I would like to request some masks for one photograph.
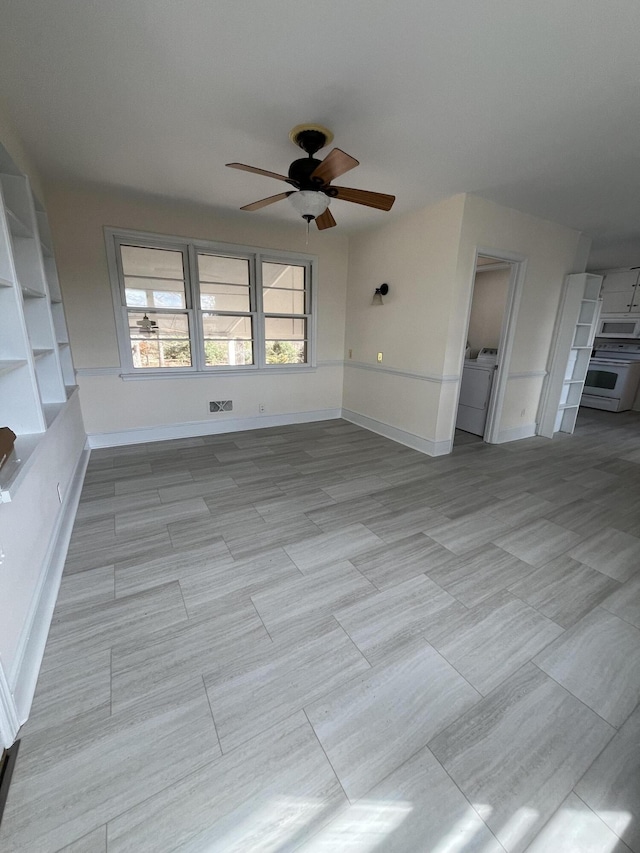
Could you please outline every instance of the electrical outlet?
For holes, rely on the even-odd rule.
[[[258,405],[258,409],[259,413],[265,413],[265,404],[259,403]]]
[[[351,359],[352,359],[352,349],[349,349],[348,352],[348,358]]]
[[[377,355],[377,362],[379,362],[379,363],[383,361],[383,354],[382,352],[378,352]]]

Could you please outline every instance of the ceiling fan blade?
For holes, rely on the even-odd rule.
[[[316,168],[310,176],[312,180],[321,182],[326,185],[335,178],[343,174],[359,165],[359,161],[344,152],[340,149],[334,148]]]
[[[289,177],[270,171],[239,163],[230,163],[225,166],[232,168],[256,174],[258,174],[284,181],[289,182]]]
[[[328,228],[336,226],[336,221],[328,207],[321,215],[315,218],[316,224],[319,230],[324,230]]]
[[[395,196],[386,194],[344,187],[333,186],[331,189],[337,192],[331,194],[332,197],[386,211],[390,210],[395,201]]]
[[[246,211],[253,211],[258,210],[264,207],[286,198],[294,193],[291,191],[277,194],[257,201],[241,207],[240,209]]]

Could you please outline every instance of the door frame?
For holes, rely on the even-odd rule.
[[[483,439],[485,443],[495,444],[499,443],[500,428],[514,342],[518,314],[526,272],[528,258],[522,254],[505,250],[478,246],[475,252],[462,351],[463,359],[467,339],[474,292],[478,258],[483,255],[511,265],[511,274],[498,347],[498,362],[490,395]],[[456,413],[459,406],[456,402]]]

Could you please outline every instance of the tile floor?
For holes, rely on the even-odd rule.
[[[0,835],[2,853],[119,853],[297,851],[313,853],[491,853],[503,850],[536,853],[640,853],[640,414],[613,415],[584,410],[574,438],[533,439],[492,447],[462,433],[452,456],[430,459],[342,420],[93,452],[89,466],[32,712],[26,727]]]

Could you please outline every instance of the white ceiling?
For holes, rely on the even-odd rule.
[[[458,192],[473,192],[515,208],[567,224],[593,236],[600,259],[613,252],[622,263],[640,262],[640,127],[640,3],[633,0],[365,0],[39,0],[0,0],[0,92],[17,127],[46,177],[112,184],[201,202],[226,211],[286,189],[284,183],[224,168],[234,160],[283,173],[300,152],[287,140],[290,127],[305,121],[324,123],[334,131],[334,144],[361,160],[361,166],[338,180],[339,184],[397,194],[397,202],[389,214],[334,200],[331,208],[343,231],[366,227]],[[285,201],[262,211],[237,215],[294,220],[296,215]]]

